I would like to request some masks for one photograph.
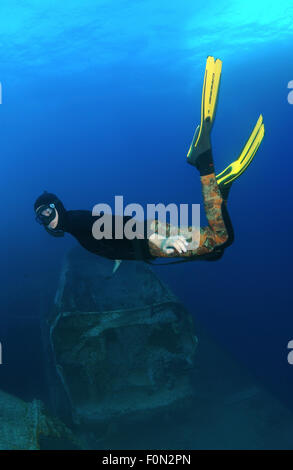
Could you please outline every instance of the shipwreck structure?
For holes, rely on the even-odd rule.
[[[129,421],[138,422],[151,419],[161,413],[171,412],[188,405],[193,394],[191,379],[197,344],[192,317],[178,300],[146,264],[140,262],[124,261],[116,272],[112,274],[114,262],[90,255],[79,247],[69,253],[64,264],[53,310],[47,322],[48,345],[56,378],[51,370],[50,384],[52,391],[52,400],[57,406],[57,414],[65,406],[69,408],[74,424],[94,429],[104,424],[107,429]]]
[[[0,391],[0,450],[40,450],[42,439],[56,443],[60,442],[68,448],[81,448],[80,444],[70,429],[69,429],[57,418],[49,414],[41,401],[37,400],[30,402],[26,402],[10,394]]]
[[[29,402],[0,391],[0,449],[46,449],[51,448],[116,449],[292,449],[293,413],[255,380],[248,371],[219,346],[199,324],[194,327],[193,317],[147,264],[125,260],[113,275],[114,262],[91,255],[78,246],[68,253],[63,265],[54,304],[42,321],[45,364],[44,369],[47,379],[46,409],[39,399]]]

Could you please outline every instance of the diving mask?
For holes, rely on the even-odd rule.
[[[54,220],[57,214],[55,204],[51,203],[47,205],[43,205],[38,208],[36,212],[36,221],[42,225],[46,227],[48,227],[50,223]]]

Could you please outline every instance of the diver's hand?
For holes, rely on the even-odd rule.
[[[158,234],[152,234],[150,238],[150,241],[155,244],[158,248],[166,254],[171,254],[175,252],[176,250],[179,254],[186,253],[187,249],[188,243],[185,237],[181,235],[177,236],[172,236],[167,238],[162,236]]]
[[[162,248],[163,252],[167,254],[171,254],[175,252],[176,250],[179,254],[186,253],[187,249],[188,243],[184,236],[178,235],[180,236],[176,236],[165,238],[162,242]]]

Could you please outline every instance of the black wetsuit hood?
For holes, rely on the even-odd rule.
[[[65,233],[66,219],[66,210],[63,204],[59,198],[53,193],[49,193],[45,191],[44,193],[37,198],[34,204],[34,208],[35,212],[39,207],[54,204],[58,215],[58,223],[56,227],[52,229],[44,225],[44,227],[49,234],[53,236],[61,236]]]

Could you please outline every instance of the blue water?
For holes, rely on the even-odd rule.
[[[75,243],[68,236],[61,240],[49,237],[34,221],[33,202],[44,189],[57,193],[67,209],[90,209],[98,202],[113,203],[114,195],[124,195],[125,202],[153,203],[160,202],[202,203],[198,174],[184,161],[195,127],[199,120],[202,82],[206,56],[211,55],[223,59],[223,72],[217,117],[213,132],[215,167],[219,172],[238,155],[261,112],[264,116],[266,136],[253,164],[231,190],[229,208],[236,235],[234,244],[218,263],[194,263],[155,269],[217,341],[241,362],[288,406],[293,408],[293,368],[287,361],[287,344],[293,337],[292,302],[292,143],[293,106],[288,103],[288,82],[293,79],[292,43],[293,31],[293,6],[291,0],[276,2],[231,0],[209,1],[103,0],[66,1],[48,0],[2,0],[0,7],[0,80],[2,84],[2,102],[0,109],[1,197],[1,296],[0,339],[2,343],[4,364],[0,366],[0,387],[25,398],[44,397],[43,366],[38,354],[40,339],[37,319],[42,305],[54,294],[64,253]]]

